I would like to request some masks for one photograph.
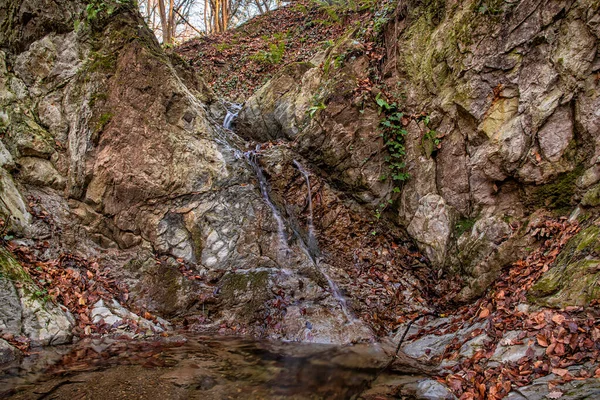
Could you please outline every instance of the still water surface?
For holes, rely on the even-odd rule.
[[[140,341],[104,339],[82,341],[75,345],[44,350],[0,371],[0,398],[25,399],[184,399],[346,399],[359,397],[377,373],[385,354],[375,345],[341,347],[337,346],[248,340],[238,338],[177,336],[172,338]]]

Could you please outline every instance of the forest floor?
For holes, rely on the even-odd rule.
[[[243,102],[285,65],[296,62],[307,62],[317,53],[333,45],[337,39],[354,27],[368,27],[374,23],[375,7],[367,4],[358,5],[354,8],[330,6],[311,0],[300,0],[292,4],[256,17],[236,28],[223,33],[192,39],[173,50],[188,62],[203,78],[219,97],[235,102]]]

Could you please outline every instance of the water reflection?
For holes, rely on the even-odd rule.
[[[0,397],[15,399],[121,399],[219,399],[238,398],[261,399],[344,399],[355,397],[375,375],[386,355],[375,346],[354,347],[244,340],[237,338],[191,337],[178,336],[159,340],[136,341],[107,339],[83,341],[74,346],[47,350],[6,368],[0,379]]]

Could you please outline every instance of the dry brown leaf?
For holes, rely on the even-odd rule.
[[[543,347],[548,347],[548,342],[544,335],[540,334],[539,333],[536,337],[537,341],[538,344]]]
[[[569,373],[570,372],[566,369],[560,368],[552,368],[551,372],[559,376],[563,377]]]
[[[552,391],[546,395],[547,398],[552,399],[558,399],[562,397],[564,393],[560,391],[556,390]]]

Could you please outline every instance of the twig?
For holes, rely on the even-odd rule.
[[[204,36],[207,34],[200,31],[188,22],[186,18],[182,15],[180,14],[178,10],[174,9],[175,13],[190,27],[195,31],[202,36]]]
[[[42,400],[46,398],[50,395],[52,394],[61,387],[68,384],[85,383],[87,382],[85,381],[80,381],[66,380],[60,382],[52,387],[49,391],[40,393],[34,392],[34,393],[42,395],[36,400]]]

